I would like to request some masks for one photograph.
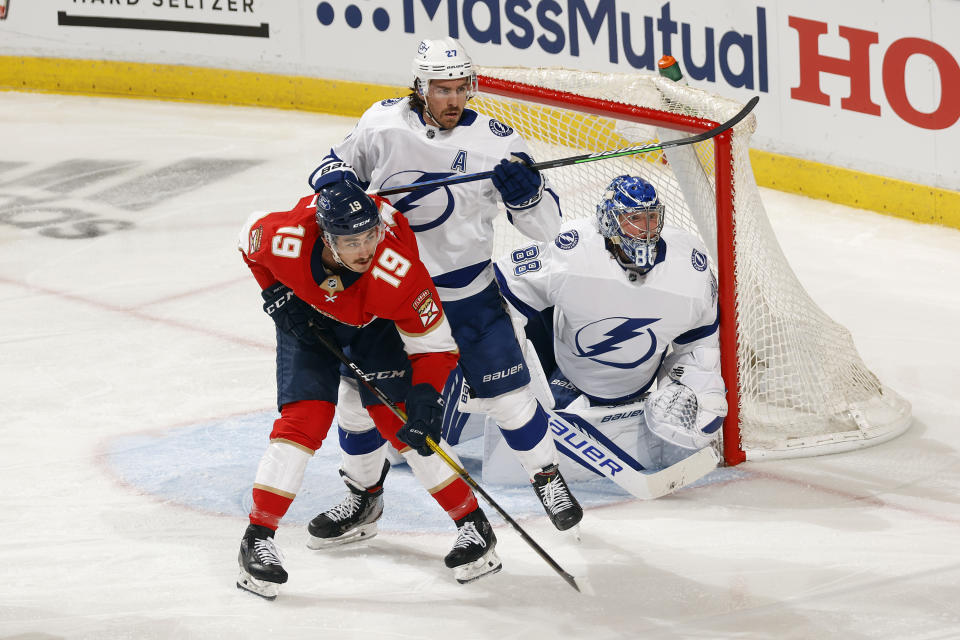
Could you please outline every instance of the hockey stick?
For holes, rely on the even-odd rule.
[[[525,542],[568,584],[580,593],[580,589],[573,575],[566,571],[534,540],[524,530],[484,489],[431,438],[427,437],[426,442],[430,449],[442,458],[444,462],[477,492],[514,528]],[[353,372],[354,376],[383,404],[402,421],[406,423],[407,417],[380,389],[366,379],[364,372],[352,361],[344,353],[322,330],[314,326],[314,333],[328,350]]]
[[[633,468],[640,465],[623,451],[614,451],[615,447],[609,446],[604,442],[605,438],[583,418],[584,424],[572,419],[573,414],[551,412],[549,426],[560,451],[576,462],[609,479],[636,497],[643,499],[655,499],[676,491],[702,478],[717,467],[719,456],[712,446],[707,446],[670,466],[655,472],[643,473]]]
[[[705,141],[733,127],[745,118],[753,109],[759,101],[759,96],[755,96],[748,101],[741,111],[725,122],[710,130],[691,136],[674,140],[611,150],[533,163],[529,167],[536,171],[650,152]],[[491,170],[457,176],[452,176],[378,190],[375,195],[386,196],[427,188],[433,188],[487,179],[495,173]]]

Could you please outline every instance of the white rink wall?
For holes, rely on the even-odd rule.
[[[6,0],[8,14],[0,23],[0,55],[144,62],[252,71],[401,86],[410,84],[409,61],[419,39],[450,35],[459,38],[478,63],[488,65],[559,66],[586,70],[653,71],[660,55],[675,55],[691,84],[742,101],[759,94],[757,149],[950,190],[960,190],[960,5],[956,0],[852,0],[704,1],[591,0],[283,0]]]

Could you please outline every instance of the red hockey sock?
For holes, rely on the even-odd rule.
[[[473,492],[464,480],[458,477],[445,487],[431,495],[454,521],[459,520],[477,508],[478,502]]]
[[[263,526],[276,530],[280,520],[285,514],[294,499],[255,487],[253,491],[253,504],[249,516],[249,520],[251,524]]]

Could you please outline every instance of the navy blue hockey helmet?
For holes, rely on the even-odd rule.
[[[341,181],[324,186],[316,194],[316,219],[327,245],[333,253],[333,257],[339,264],[347,266],[340,256],[340,251],[347,251],[353,245],[359,246],[365,241],[359,236],[377,228],[376,245],[382,240],[384,235],[384,228],[378,207],[359,185],[350,181]]]
[[[656,259],[656,249],[664,223],[664,208],[653,185],[644,179],[636,176],[622,175],[613,179],[597,207],[597,226],[601,234],[619,248],[630,262],[625,265],[620,254],[615,256],[625,266],[643,274],[653,267]]]
[[[316,205],[316,219],[319,226],[325,234],[336,236],[355,235],[376,227],[381,221],[378,207],[359,185],[351,181],[341,181],[324,186],[317,192]]]

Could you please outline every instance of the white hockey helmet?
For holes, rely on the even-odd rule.
[[[468,93],[468,99],[473,97],[477,91],[477,76],[471,59],[458,40],[448,37],[434,40],[427,39],[422,40],[419,44],[417,53],[413,60],[412,67],[414,78],[414,88],[420,96],[425,96],[429,89],[429,81],[434,80],[442,80],[462,78],[468,78],[469,82]]]

